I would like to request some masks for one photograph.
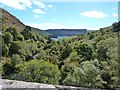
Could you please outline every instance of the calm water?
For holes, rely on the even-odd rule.
[[[58,38],[51,38],[52,40],[56,40],[69,37],[70,36],[58,36]]]

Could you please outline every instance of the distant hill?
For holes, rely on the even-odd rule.
[[[59,36],[74,36],[87,33],[87,29],[53,29],[43,30],[36,28],[30,26],[33,32],[34,32],[41,35],[46,36],[56,37]],[[3,29],[10,28],[8,27],[13,27],[17,29],[17,30],[21,32],[21,31],[25,29],[26,25],[20,21],[20,20],[11,14],[7,11],[1,8],[0,9],[0,16],[3,18],[0,18],[1,22],[2,20],[2,25]]]
[[[87,30],[87,33],[92,32],[99,31],[97,30]]]
[[[49,29],[44,31],[46,31],[46,32],[51,34],[51,37],[64,36],[77,36],[78,35],[87,33],[87,29]]]
[[[2,22],[2,27],[6,29],[6,28],[13,27],[17,29],[17,30],[21,32],[21,31],[25,29],[26,25],[23,23],[17,18],[11,14],[7,11],[1,8],[0,9],[0,17],[3,17],[1,18],[0,19]],[[38,34],[46,36],[49,35],[51,35],[46,32],[37,28],[31,27],[32,31]]]
[[[34,32],[41,35],[46,36],[54,37],[63,36],[76,36],[82,34],[89,33],[87,32],[92,32],[95,30],[80,29],[51,29],[43,30],[33,27],[30,26],[33,32]],[[1,8],[0,9],[0,18],[1,16],[0,21],[1,19],[2,23],[0,26],[1,26],[6,29],[6,28],[13,27],[17,29],[17,30],[21,32],[21,31],[25,29],[26,25],[23,23],[17,18],[11,14],[7,11]]]
[[[52,35],[48,33],[43,30],[41,30],[37,28],[31,27],[32,31],[36,33],[44,36],[47,36]]]

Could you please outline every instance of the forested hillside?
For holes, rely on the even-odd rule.
[[[76,36],[82,34],[86,34],[87,33],[87,29],[49,29],[44,31],[47,32],[51,34],[50,37],[54,37],[63,36]]]
[[[43,36],[34,32],[33,32],[31,27],[27,26],[20,33],[18,29],[17,29],[13,27],[7,27],[7,28],[4,26],[1,39],[2,43],[2,56],[1,60],[2,66],[0,70],[2,74],[2,78],[17,80],[27,81],[34,82],[51,84],[55,84],[66,85],[82,87],[95,88],[104,88],[111,89],[120,88],[120,84],[118,83],[119,77],[119,69],[118,48],[119,44],[118,40],[119,34],[119,25],[118,23],[114,23],[114,24],[110,26],[105,28],[101,28],[99,31],[91,32],[86,34],[68,38],[60,39],[57,41],[55,41],[46,36]]]

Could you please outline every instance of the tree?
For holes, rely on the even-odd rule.
[[[25,41],[26,40],[34,38],[32,36],[32,32],[33,34],[31,27],[27,26],[25,28],[21,33],[24,37]]]
[[[11,56],[13,54],[20,54],[19,50],[21,49],[20,45],[16,42],[13,42],[10,47],[9,50],[9,55]]]
[[[4,42],[7,44],[9,44],[13,41],[13,37],[11,33],[7,32],[3,37],[4,38]]]
[[[98,52],[97,58],[98,60],[103,61],[107,59],[108,57],[107,53],[108,49],[108,48],[101,45],[98,47],[97,54]]]
[[[73,50],[70,46],[66,45],[68,46],[64,47],[61,53],[60,59],[59,70],[62,66],[63,64],[64,66],[64,62],[65,60],[70,54]]]
[[[23,62],[23,61],[19,55],[20,54],[13,54],[11,60],[11,62],[13,65],[14,66]]]
[[[2,68],[3,70],[2,74],[3,78],[9,78],[12,73],[14,73],[15,68],[11,63],[11,58],[2,58],[2,62],[3,60],[2,64]]]
[[[66,76],[64,80],[61,82],[65,85],[69,85],[76,86],[84,87],[86,83],[85,83],[87,78],[85,76],[84,71],[79,67],[75,67],[77,68],[74,68],[73,72],[69,72]]]
[[[91,40],[95,37],[94,33],[90,33],[89,36],[89,40]]]
[[[60,74],[60,70],[59,72],[57,65],[52,64],[48,62],[41,60],[37,61],[39,60],[32,60],[27,62],[26,62],[22,64],[17,65],[16,68],[18,68],[18,70],[16,74],[15,75],[14,73],[12,78],[18,80],[29,81],[42,83],[57,84],[59,79]]]
[[[19,54],[22,58],[23,59],[27,61],[28,60],[33,59],[33,55],[37,52],[37,45],[34,43],[29,43],[21,41],[19,42],[13,42],[10,47],[9,50],[9,55],[11,56],[13,54]]]
[[[16,30],[16,28],[10,27],[6,29],[6,32],[10,32],[11,34],[15,34],[14,33]]]
[[[69,63],[72,62],[80,62],[82,59],[78,56],[76,51],[74,51],[69,55],[70,56],[66,58],[65,62]]]
[[[85,62],[82,62],[80,66],[76,66],[75,64],[71,63],[66,64],[62,67],[61,72],[62,70],[61,75],[62,73],[60,81],[61,82],[63,83],[61,84],[68,85],[83,87],[96,88],[104,88],[104,85],[103,84],[105,83],[100,76],[100,70],[96,67],[92,63],[88,61],[83,61]]]
[[[17,37],[17,40],[22,41],[24,41],[24,39],[23,35],[19,33]]]
[[[39,53],[34,56],[36,60],[37,59],[39,60],[43,59],[44,61],[46,54],[47,53],[43,50],[42,49]]]
[[[92,87],[93,84],[96,76],[99,74],[99,70],[91,63],[88,61],[86,61],[82,63],[82,69],[84,72],[87,79],[86,84],[87,87]]]
[[[16,28],[10,27],[11,28],[7,28],[6,31],[7,32],[11,33],[13,36],[13,40],[15,41],[20,40],[24,39],[23,38],[20,33]]]
[[[72,48],[71,47],[67,45],[62,51],[61,56],[61,60],[65,60],[70,54],[72,52]]]
[[[7,45],[5,44],[3,39],[2,40],[2,44],[1,42],[2,45],[2,49],[1,47],[2,51],[1,49],[2,55],[3,57],[8,55],[9,49]]]
[[[70,74],[72,74],[74,72],[74,68],[76,68],[76,65],[74,63],[66,63],[62,66],[62,68],[61,68],[61,77],[60,80],[59,80],[60,84],[64,84],[64,85],[70,85],[71,82],[68,82],[73,80],[68,80],[70,76],[71,77],[71,75]],[[72,78],[71,78],[72,79]],[[67,80],[68,80],[68,81]]]
[[[118,23],[116,22],[112,24],[112,28],[113,26],[112,30],[113,32],[117,32],[120,28],[119,27],[120,22]]]
[[[76,50],[79,56],[83,58],[85,59],[83,60],[91,60],[92,58],[92,52],[93,54],[92,46],[84,42],[80,44],[76,47]]]

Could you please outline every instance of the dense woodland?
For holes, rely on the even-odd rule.
[[[2,61],[1,59],[2,66],[0,70],[2,74],[2,78],[25,81],[43,83],[52,84],[56,84],[74,86],[92,88],[106,88],[111,89],[120,88],[120,86],[118,82],[119,78],[119,73],[118,54],[118,37],[119,33],[117,32],[118,28],[119,25],[115,22],[112,26],[104,28],[102,28],[98,31],[92,32],[82,35],[66,38],[55,41],[46,36],[43,36],[39,34],[32,32],[31,27],[27,26],[24,30],[20,31],[15,28],[11,27],[7,28],[3,27],[2,30],[1,43],[2,41]]]

